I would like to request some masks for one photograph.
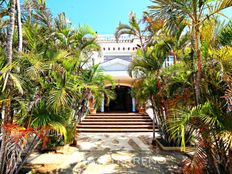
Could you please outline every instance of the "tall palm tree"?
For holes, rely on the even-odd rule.
[[[5,106],[2,114],[7,113],[5,119],[9,120],[9,108],[12,108],[11,113],[14,117],[14,121],[25,127],[35,127],[39,129],[53,129],[60,133],[65,134],[64,126],[68,129],[77,129],[74,125],[76,115],[76,120],[83,115],[81,111],[79,116],[78,114],[82,105],[79,101],[88,101],[89,95],[96,94],[99,96],[102,91],[104,94],[104,81],[106,78],[94,68],[86,69],[90,62],[91,51],[99,49],[96,43],[96,34],[93,30],[86,26],[81,27],[74,29],[70,26],[58,29],[55,24],[53,19],[50,19],[50,13],[42,3],[35,1],[30,1],[32,10],[30,15],[24,14],[23,19],[25,19],[22,30],[24,39],[23,46],[25,51],[12,59],[12,45],[13,31],[15,22],[14,13],[16,0],[11,3],[11,15],[9,28],[7,44],[8,48],[8,57],[7,62],[1,48],[0,63],[1,70],[0,75],[1,98]],[[3,129],[3,136],[0,155],[1,159],[1,169],[3,172],[7,164],[6,161],[5,134]],[[11,98],[11,106],[6,102],[9,95]],[[67,45],[62,41],[66,39],[68,40]],[[61,33],[64,38],[60,37]],[[20,67],[20,73],[18,68],[16,67]],[[86,99],[84,94],[83,93],[87,95]]]
[[[15,0],[11,0],[10,3],[9,14],[10,18],[9,29],[8,28],[7,43],[6,50],[7,60],[8,64],[11,64],[12,63],[13,53],[13,37],[15,25],[15,8],[16,2]]]
[[[210,47],[206,59],[214,61],[208,61],[201,76],[205,79],[202,83],[202,93],[204,94],[202,98],[205,103],[194,107],[190,102],[170,114],[174,116],[170,121],[170,131],[174,138],[181,138],[183,149],[186,141],[185,132],[186,129],[191,129],[196,133],[192,134],[197,138],[197,149],[192,157],[186,160],[184,170],[185,173],[201,173],[204,171],[210,173],[231,173],[231,162],[230,158],[231,154],[231,146],[232,138],[231,133],[232,128],[231,102],[231,82],[232,66],[231,62],[232,48],[228,46],[218,48]]]
[[[211,18],[215,15],[220,13],[220,11],[232,6],[232,0],[222,0],[214,2],[210,1],[194,0],[186,0],[182,1],[176,0],[153,0],[154,5],[149,7],[151,13],[153,17],[158,18],[164,19],[166,23],[166,27],[169,27],[179,20],[184,20],[189,21],[189,25],[191,26],[192,49],[193,49],[197,59],[197,72],[195,82],[196,102],[198,105],[201,101],[201,97],[200,86],[202,70],[202,54],[200,48],[201,47],[200,36],[201,27],[205,21]]]
[[[8,6],[4,4],[6,3],[8,3],[4,0],[1,2],[0,9],[0,42],[3,47],[7,46],[6,45],[7,29],[9,21],[9,19],[3,17],[8,16]]]
[[[21,14],[21,12],[20,1],[18,0],[16,1],[17,13],[17,21],[18,35],[18,51],[21,52],[22,52],[23,41],[22,30]]]
[[[170,46],[165,42],[161,41],[151,46],[147,46],[144,50],[140,49],[137,50],[137,54],[133,58],[128,70],[130,75],[130,76],[135,77],[140,81],[136,83],[137,85],[135,89],[139,89],[135,94],[138,98],[139,101],[141,95],[145,99],[142,101],[146,102],[146,100],[150,100],[152,103],[152,107],[154,115],[154,120],[153,120],[159,127],[161,132],[163,132],[161,122],[158,121],[160,116],[162,116],[158,114],[164,112],[161,112],[163,106],[158,102],[158,94],[160,90],[160,75],[161,69],[166,59],[170,52]],[[153,134],[153,141],[155,138],[155,132]],[[155,131],[155,127],[154,125],[153,130],[154,131]]]
[[[15,22],[15,8],[16,2],[15,0],[11,0],[10,3],[9,11],[10,21],[8,31],[6,49],[7,63],[10,67],[12,63],[13,53],[13,38]],[[0,161],[1,159],[0,168],[0,173],[3,173],[5,169],[5,163],[6,163],[5,159],[6,155],[5,156],[6,150],[5,152],[6,134],[7,133],[6,130],[2,127],[1,126],[2,138],[0,153]],[[10,110],[9,106],[6,105],[8,104],[4,104],[2,111],[3,120],[3,124],[6,124],[9,120],[10,122],[10,114],[9,110]],[[4,83],[6,84],[8,80],[11,69],[9,69],[4,78]]]

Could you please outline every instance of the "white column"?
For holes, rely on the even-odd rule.
[[[136,98],[132,97],[132,112],[136,112],[136,104],[135,99]]]
[[[101,107],[101,112],[104,112],[104,98],[103,96]]]

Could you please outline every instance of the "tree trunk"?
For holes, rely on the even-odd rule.
[[[10,3],[9,14],[10,20],[8,29],[7,40],[6,48],[7,62],[9,65],[12,64],[13,50],[13,36],[14,32],[15,16],[15,8],[16,2],[15,0],[11,0]],[[9,115],[10,111],[7,111],[7,105],[8,104],[4,105],[5,109],[4,118],[3,124],[1,130],[2,128],[2,139],[0,153],[0,174],[4,174],[5,164],[6,163],[5,158],[6,155],[5,150],[6,152],[5,146],[7,138],[7,132],[3,125],[5,125],[9,119]],[[9,76],[10,70],[7,73],[5,78],[3,79],[7,82]],[[8,109],[10,109],[9,107]]]
[[[176,52],[173,50],[174,63],[175,65],[177,63],[177,59]]]
[[[202,68],[202,60],[200,48],[200,38],[199,33],[200,35],[199,31],[200,33],[199,28],[199,26],[198,21],[196,25],[195,23],[195,49],[197,57],[197,71],[195,84],[196,98],[196,103],[199,104],[200,104],[201,100],[200,87],[201,80]]]
[[[12,63],[13,49],[13,38],[15,23],[15,10],[16,0],[11,0],[10,5],[9,13],[10,19],[9,27],[8,29],[7,42],[6,49],[7,59],[7,63],[10,64]]]
[[[30,144],[30,146],[26,152],[26,156],[22,159],[17,167],[17,168],[14,172],[16,173],[14,174],[18,174],[23,166],[26,162],[32,152],[34,151],[41,141],[42,140],[38,137],[36,136],[38,135],[33,135],[35,136],[33,140]]]
[[[202,71],[202,60],[200,48],[200,35],[199,22],[197,12],[197,0],[193,0],[193,26],[192,26],[194,30],[193,31],[193,36],[195,41],[194,43],[194,47],[197,58],[197,71],[195,83],[195,89],[196,99],[196,103],[197,105],[200,104],[201,97],[200,90],[201,77]]]
[[[3,123],[2,121],[1,127],[2,139],[0,151],[0,174],[2,174],[4,170],[5,165],[5,161],[4,159],[6,139],[7,138],[6,135],[6,130],[3,125],[4,125],[4,124],[6,121],[5,108],[5,104],[3,104],[1,113],[2,115]]]
[[[201,103],[201,97],[200,86],[201,82],[202,66],[202,61],[199,43],[200,43],[199,35],[199,31],[200,30],[196,31],[196,45],[197,61],[197,69],[195,89],[196,91],[196,103],[199,104]]]
[[[159,124],[157,112],[155,108],[153,97],[150,97],[151,102],[152,106],[153,114],[154,118],[153,119],[153,137],[152,144],[155,145],[156,145],[155,142],[156,136],[155,135],[155,131],[156,125],[159,129]]]
[[[83,118],[85,111],[86,113],[87,107],[88,102],[92,95],[91,90],[89,89],[85,89],[83,92],[84,96],[83,94],[83,99],[81,103],[78,105],[81,105],[81,107],[77,113],[75,115],[75,123],[76,125],[74,129],[75,129],[74,132],[75,136],[74,134],[74,139],[72,143],[73,146],[76,146],[77,142],[77,136],[78,132],[77,130],[77,126],[81,121],[82,116]]]
[[[23,41],[22,32],[22,28],[21,15],[20,0],[17,0],[16,4],[17,8],[17,21],[18,35],[18,51],[21,52],[22,52]]]
[[[7,163],[7,159],[6,161],[7,155],[7,151],[8,149],[6,147],[8,139],[7,141],[7,139],[10,134],[10,131],[5,126],[9,123],[11,119],[10,114],[10,100],[8,100],[5,102],[4,103],[2,111],[3,118],[3,122],[1,126],[2,139],[0,151],[0,174],[4,174],[6,169]]]

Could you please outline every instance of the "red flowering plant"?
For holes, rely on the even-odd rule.
[[[2,155],[1,158],[2,159],[0,167],[1,167],[1,172],[6,173],[18,173],[21,168],[28,158],[29,156],[38,145],[44,138],[45,137],[45,133],[43,130],[39,129],[25,128],[13,123],[12,124],[8,123],[6,124],[1,126],[2,133],[0,138]]]

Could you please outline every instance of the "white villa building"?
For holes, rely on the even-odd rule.
[[[132,59],[132,55],[135,54],[137,48],[139,43],[139,40],[129,36],[122,36],[117,42],[114,35],[98,35],[97,41],[101,48],[101,53],[95,53],[94,57],[96,63],[100,63],[100,67],[104,72],[106,74],[111,75],[116,83],[115,94],[116,92],[116,98],[110,102],[109,106],[106,105],[104,100],[101,107],[100,112],[136,112],[136,103],[135,99],[131,97],[130,90],[133,86],[135,79],[131,78],[128,73],[128,66]],[[173,57],[170,56],[165,62],[165,66],[173,64]],[[110,87],[110,84],[106,84],[105,83],[106,87]]]

